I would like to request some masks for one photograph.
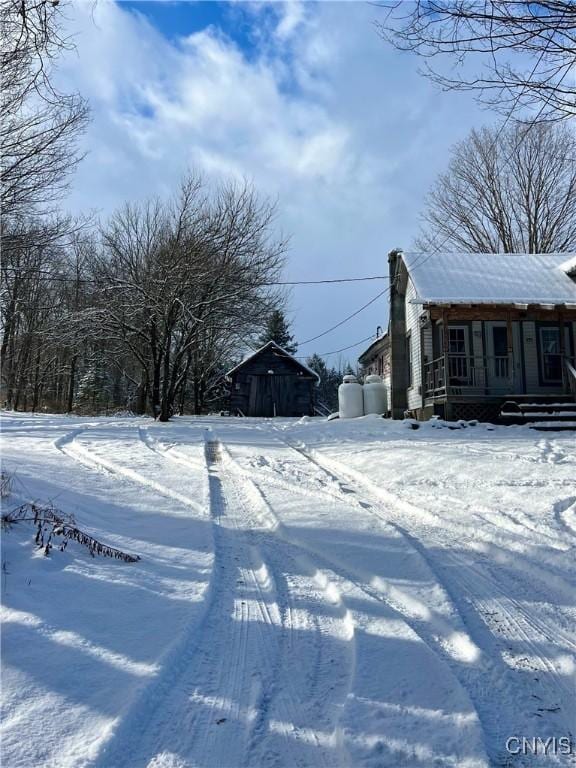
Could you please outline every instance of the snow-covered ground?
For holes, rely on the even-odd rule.
[[[3,767],[93,768],[330,767],[544,766],[573,765],[565,743],[576,736],[575,648],[576,453],[573,433],[537,433],[525,427],[451,429],[368,418],[350,421],[178,418],[164,425],[140,418],[80,418],[3,414],[2,421],[3,467],[15,475],[12,496],[2,504],[6,510],[26,500],[51,501],[99,540],[141,557],[137,564],[92,556],[75,542],[47,557],[33,545],[33,527],[21,523],[3,534],[2,567]]]

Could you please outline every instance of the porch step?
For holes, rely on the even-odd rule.
[[[513,425],[527,425],[535,429],[550,431],[558,429],[565,430],[576,430],[576,404],[573,400],[567,401],[559,398],[554,402],[529,402],[507,401],[502,405],[498,421],[502,424]]]

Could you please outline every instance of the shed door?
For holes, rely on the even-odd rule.
[[[271,377],[272,411],[271,415],[280,416],[291,416],[293,413],[293,402],[294,386],[297,384],[296,377],[288,375],[275,375]]]
[[[262,381],[263,377],[254,375],[248,377],[250,383],[249,396],[248,416],[260,416],[264,415],[262,412],[263,405],[262,400],[263,400]]]
[[[249,415],[261,417],[286,416],[294,415],[294,388],[296,377],[291,375],[265,374],[250,376]]]

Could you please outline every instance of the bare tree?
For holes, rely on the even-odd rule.
[[[576,63],[576,3],[572,0],[484,0],[477,2],[466,0],[418,0],[408,3],[397,0],[385,0],[379,4],[386,12],[384,20],[376,23],[381,35],[399,49],[417,53],[426,59],[424,73],[446,89],[470,90],[478,93],[479,99],[505,113],[518,115],[526,108],[538,111],[538,120],[566,119],[576,114],[576,86],[574,78],[574,67]],[[453,67],[449,72],[439,70],[437,61],[448,57]]]
[[[64,319],[70,311],[71,295],[66,288],[74,288],[69,233],[75,227],[70,219],[45,220],[34,218],[3,223],[3,250],[0,277],[0,313],[2,332],[1,348],[3,396],[9,406],[35,409],[40,401],[47,382],[58,371],[59,377],[66,364],[66,333]]]
[[[70,41],[61,36],[63,3],[53,0],[0,0],[0,28],[2,32],[1,60],[0,143],[0,180],[2,188],[1,203],[4,218],[29,217],[53,212],[55,203],[65,191],[69,175],[81,158],[76,143],[88,121],[88,107],[79,94],[59,92],[54,83],[53,64],[64,51],[71,47]]]
[[[270,231],[275,211],[268,203],[259,201],[249,186],[223,188],[209,201],[199,180],[191,177],[184,182],[179,196],[169,203],[153,202],[140,206],[127,206],[116,214],[103,232],[104,251],[98,263],[96,274],[101,286],[102,306],[97,327],[138,361],[141,377],[138,388],[146,393],[152,414],[167,421],[175,407],[179,395],[192,374],[196,386],[202,386],[214,365],[212,348],[224,349],[230,338],[236,340],[259,329],[265,315],[277,297],[269,285],[283,265],[284,241],[274,241]]]
[[[53,224],[48,219],[12,220],[4,228],[6,247],[1,267],[2,309],[2,385],[4,402],[17,410],[44,408],[56,411],[106,412],[117,408],[148,412],[165,421],[175,410],[201,412],[223,398],[223,371],[240,349],[248,348],[263,326],[272,308],[282,302],[275,284],[284,262],[285,242],[273,236],[274,206],[259,199],[249,185],[228,185],[208,193],[199,178],[186,178],[178,194],[171,200],[123,206],[97,234]]]
[[[486,128],[472,131],[468,138],[454,147],[447,172],[441,175],[430,192],[423,218],[425,225],[418,244],[423,250],[437,249],[488,252],[562,252],[576,250],[576,139],[565,124],[542,124],[529,127],[518,125],[506,129]]]
[[[68,3],[57,0],[0,0],[1,47],[0,154],[2,269],[0,275],[2,336],[2,377],[3,399],[10,407],[36,410],[40,403],[60,410],[74,388],[74,359],[62,318],[80,307],[81,268],[78,264],[75,273],[69,259],[82,230],[87,224],[59,214],[56,205],[66,189],[70,175],[81,157],[76,143],[88,120],[88,106],[77,93],[61,93],[55,84],[54,66],[62,54],[73,47],[62,31],[67,26],[63,13]],[[64,290],[70,284],[72,292]]]

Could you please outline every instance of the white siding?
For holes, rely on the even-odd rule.
[[[433,333],[432,326],[430,323],[424,327],[422,335],[423,355],[423,362],[432,362],[433,358]]]
[[[410,410],[422,407],[422,381],[421,379],[422,365],[421,333],[420,328],[419,317],[422,312],[422,306],[419,304],[413,304],[409,301],[416,297],[416,292],[409,276],[406,291],[405,302],[406,324],[406,335],[411,334],[412,356],[412,372],[411,379],[412,385],[407,391],[407,407]]]
[[[391,377],[389,373],[383,376],[383,382],[386,388],[386,395],[387,411],[390,411],[391,405]]]
[[[524,363],[526,386],[527,393],[538,393],[543,389],[540,385],[539,380],[538,357],[537,339],[536,338],[537,331],[535,322],[531,321],[523,321]]]

